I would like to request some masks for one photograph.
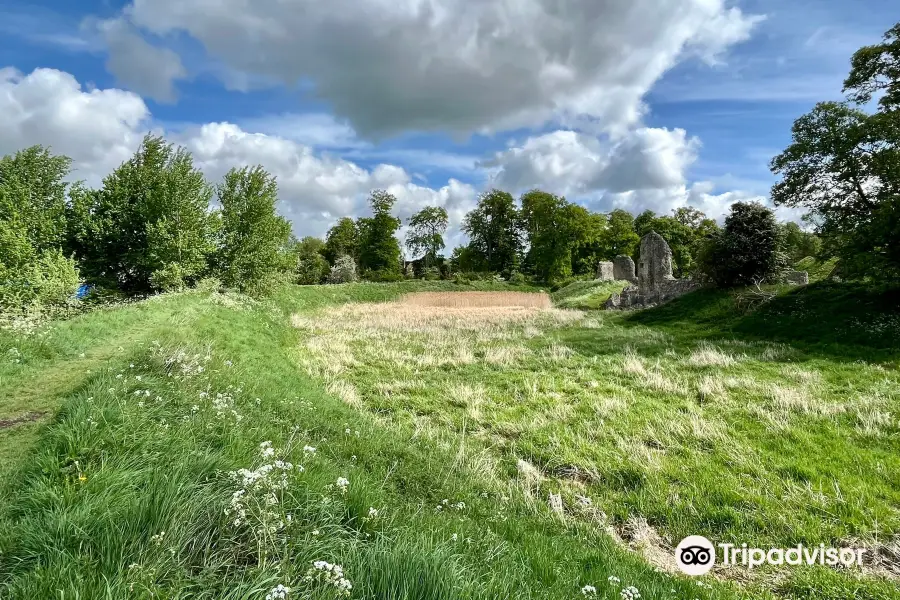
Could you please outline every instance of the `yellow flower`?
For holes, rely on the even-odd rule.
[[[82,482],[82,483],[87,481],[87,476],[82,473],[80,474],[79,475],[79,481]]]

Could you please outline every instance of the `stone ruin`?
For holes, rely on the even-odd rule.
[[[637,275],[637,283],[632,282],[621,294],[613,294],[606,304],[606,309],[644,308],[665,302],[699,288],[700,284],[690,279],[676,279],[672,273],[672,252],[664,238],[655,232],[650,232],[641,239]],[[628,267],[626,261],[622,260],[621,264],[626,276]],[[617,257],[617,261],[621,258],[629,257]]]
[[[639,281],[636,275],[635,264],[631,257],[626,255],[617,255],[613,261],[614,275],[614,279],[620,281],[625,281],[636,284]]]
[[[632,283],[637,283],[638,279],[635,273],[635,265],[631,257],[624,255],[617,255],[613,261],[602,261],[598,263],[596,273],[596,280],[603,281],[626,281]]]
[[[807,271],[795,271],[788,271],[784,277],[786,282],[793,285],[809,285],[809,276]]]
[[[601,281],[611,281],[615,279],[614,274],[614,264],[611,262],[602,261],[598,262],[595,279]]]

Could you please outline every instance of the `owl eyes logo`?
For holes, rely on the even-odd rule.
[[[675,552],[677,565],[683,572],[689,575],[702,575],[708,573],[714,564],[716,556],[713,544],[706,538],[702,536],[689,536],[681,541],[678,545]]]

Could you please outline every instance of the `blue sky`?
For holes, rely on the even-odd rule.
[[[562,12],[543,0],[396,0],[340,0],[333,3],[220,0],[84,0],[7,0],[0,9],[0,66],[9,122],[0,126],[0,150],[4,153],[37,142],[73,155],[78,174],[94,184],[132,150],[143,133],[153,129],[190,148],[213,179],[233,163],[264,164],[282,183],[282,209],[299,233],[322,234],[336,217],[364,213],[367,189],[385,186],[398,196],[401,217],[430,202],[447,206],[455,226],[486,186],[500,185],[515,193],[537,184],[596,209],[667,210],[691,201],[718,218],[734,200],[753,198],[764,201],[772,181],[767,162],[789,142],[791,123],[818,101],[838,98],[853,50],[874,42],[900,17],[900,7],[889,1],[641,0],[600,4],[575,0]]]

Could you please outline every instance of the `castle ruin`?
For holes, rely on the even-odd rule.
[[[620,265],[621,271],[616,273],[616,280],[621,275],[623,280],[632,282],[619,294],[613,294],[606,304],[607,309],[643,308],[665,302],[699,288],[700,284],[690,279],[676,279],[672,273],[672,252],[664,238],[655,232],[650,232],[641,239],[636,279],[634,276],[634,266],[630,258],[619,256],[613,266]],[[628,273],[629,266],[631,262],[631,273]]]

